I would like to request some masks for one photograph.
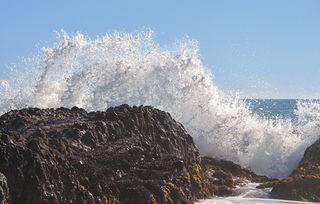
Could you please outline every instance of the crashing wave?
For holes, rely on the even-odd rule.
[[[166,111],[170,112],[175,119],[181,122],[193,137],[202,154],[231,160],[252,169],[257,173],[274,177],[285,177],[295,167],[301,158],[305,148],[316,140],[319,134],[320,108],[317,102],[299,102],[296,112],[298,123],[283,119],[274,120],[263,118],[253,113],[245,102],[236,94],[227,94],[219,90],[213,81],[213,76],[200,60],[197,42],[189,39],[182,40],[177,45],[170,48],[159,46],[153,40],[152,31],[144,31],[132,34],[116,32],[92,39],[80,33],[70,36],[64,32],[60,33],[58,43],[52,47],[44,48],[41,56],[26,60],[8,81],[1,81],[0,102],[0,112],[3,113],[9,110],[26,106],[30,107],[49,108],[79,106],[89,111],[98,110],[104,110],[109,107],[126,103],[132,105],[150,105]]]

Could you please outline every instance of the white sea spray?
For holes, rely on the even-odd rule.
[[[258,116],[248,109],[248,105],[235,94],[228,94],[221,91],[216,86],[211,72],[202,64],[199,54],[197,42],[186,38],[170,48],[165,48],[155,44],[151,30],[131,34],[116,32],[92,39],[80,33],[70,36],[64,32],[60,32],[60,37],[56,45],[43,49],[43,53],[39,56],[25,61],[13,70],[17,70],[9,81],[1,81],[0,106],[0,112],[3,113],[11,109],[26,107],[53,108],[78,106],[89,111],[104,110],[109,107],[126,103],[130,105],[150,105],[169,112],[177,121],[181,122],[193,137],[202,154],[231,160],[251,169],[257,173],[274,177],[285,177],[295,167],[301,158],[306,147],[312,144],[319,136],[320,109],[318,102],[299,102],[296,112],[298,119],[297,123],[284,119],[266,119]]]

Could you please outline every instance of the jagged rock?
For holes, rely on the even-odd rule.
[[[286,199],[291,200],[312,201],[316,202],[320,202],[320,142],[319,138],[314,144],[307,148],[301,161],[296,169],[294,169],[290,176],[280,181],[281,182],[273,187],[272,191],[272,196],[276,198]]]
[[[206,183],[210,185],[214,185],[216,188],[211,188],[215,196],[228,196],[233,194],[233,189],[247,181],[259,183],[271,181],[270,179],[264,176],[258,176],[253,172],[238,165],[230,161],[219,159],[207,157],[202,157],[200,165],[203,170],[203,177]]]
[[[4,179],[0,180],[3,201],[16,204],[25,203],[192,203],[195,199],[207,198],[213,195],[228,195],[238,182],[232,178],[240,177],[252,180],[265,180],[261,177],[230,162],[205,157],[201,158],[191,136],[187,134],[183,126],[179,123],[173,120],[170,114],[148,106],[133,107],[122,105],[103,112],[90,112],[77,108],[42,109],[32,108],[10,111],[0,117],[0,170],[3,174]],[[8,188],[1,182],[7,178]]]
[[[5,176],[0,172],[0,204],[8,204],[9,202],[9,191],[7,183],[7,180]]]

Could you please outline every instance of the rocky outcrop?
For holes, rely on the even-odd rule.
[[[306,149],[303,159],[300,162],[298,168],[294,169],[290,176],[284,179],[272,189],[272,196],[276,198],[287,199],[292,200],[311,201],[320,202],[320,139],[312,145]]]
[[[148,106],[133,107],[122,105],[103,112],[88,112],[78,108],[40,109],[32,108],[10,111],[0,117],[0,173],[0,197],[2,203],[121,203],[191,203],[198,198],[207,198],[213,195],[230,195],[235,186],[244,179],[263,181],[267,178],[257,176],[251,172],[231,162],[205,157],[201,158],[191,136],[187,134],[183,126],[179,123],[173,120],[170,114]]]
[[[208,157],[202,157],[201,160],[200,165],[204,170],[202,176],[206,183],[213,185],[214,192],[213,190],[214,195],[219,196],[229,196],[233,194],[233,189],[240,185],[241,186],[248,182],[261,183],[271,181],[270,179],[264,176],[258,176],[253,172],[247,169],[241,167],[241,166],[234,163],[233,162],[220,159]]]

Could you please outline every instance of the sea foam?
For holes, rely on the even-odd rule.
[[[197,40],[184,39],[171,46],[159,46],[154,42],[152,31],[143,31],[131,34],[116,32],[92,39],[78,32],[72,36],[60,31],[58,41],[53,47],[43,48],[41,55],[30,59],[26,59],[14,68],[11,80],[1,80],[0,103],[0,112],[3,113],[11,109],[27,107],[52,108],[78,106],[89,111],[104,110],[109,107],[126,103],[130,105],[150,105],[171,113],[173,117],[184,125],[186,129],[193,137],[202,154],[231,160],[251,169],[257,173],[274,177],[282,177],[287,176],[300,160],[306,147],[314,142],[319,137],[320,105],[315,102],[299,102],[296,112],[298,120],[294,123],[289,120],[281,119],[271,120],[258,116],[251,111],[246,103],[236,94],[228,94],[220,91],[214,83],[213,75],[202,63],[199,54]]]

